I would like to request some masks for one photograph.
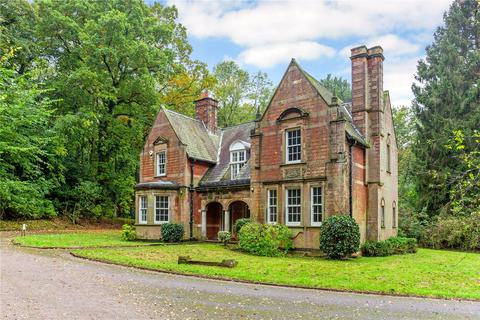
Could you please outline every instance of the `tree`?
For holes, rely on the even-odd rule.
[[[216,79],[216,84],[213,90],[215,97],[219,102],[219,107],[218,120],[221,127],[229,126],[245,122],[254,120],[257,112],[262,112],[266,107],[272,94],[272,83],[268,78],[267,74],[259,71],[252,76],[246,71],[242,69],[233,61],[225,61],[214,66],[214,75]]]
[[[434,36],[434,42],[426,48],[427,53],[426,58],[418,63],[416,79],[419,83],[412,86],[415,97],[414,104],[414,112],[416,119],[416,133],[412,151],[415,155],[414,170],[416,174],[416,187],[418,196],[417,211],[425,210],[431,217],[439,214],[450,201],[450,196],[453,186],[449,181],[450,177],[465,170],[465,165],[456,157],[453,149],[445,148],[454,132],[459,130],[467,136],[473,136],[473,130],[478,128],[480,121],[480,50],[479,46],[480,28],[480,16],[479,3],[473,0],[455,1],[444,16],[444,26],[438,28]],[[471,145],[465,144],[466,153],[472,149]]]
[[[191,48],[187,41],[185,28],[177,23],[177,10],[173,7],[164,7],[159,4],[148,6],[142,0],[128,1],[39,0],[34,4],[38,17],[36,28],[37,41],[42,49],[41,55],[51,63],[54,73],[47,80],[48,85],[54,90],[50,92],[52,99],[56,99],[58,126],[65,140],[68,153],[64,163],[66,167],[66,186],[59,189],[57,195],[61,201],[63,210],[74,209],[74,203],[89,203],[82,215],[88,215],[88,211],[95,216],[101,214],[112,215],[129,213],[133,205],[133,194],[138,166],[138,155],[155,116],[163,99],[171,102],[172,84],[178,83],[182,76],[186,78],[185,86],[193,88],[194,93],[203,87],[195,82],[203,77],[202,67],[189,59]],[[98,190],[94,195],[87,191]]]
[[[37,19],[34,9],[30,3],[26,0],[0,0],[0,57],[7,55],[12,48],[16,53],[4,62],[11,69],[14,65],[18,74],[22,74],[30,69],[34,60],[38,57],[38,47],[35,41],[34,30]]]
[[[55,215],[53,201],[47,198],[54,188],[59,186],[63,180],[61,159],[65,154],[65,150],[57,133],[54,126],[51,107],[52,101],[44,96],[45,92],[34,73],[30,72],[19,74],[18,65],[6,59],[21,61],[21,59],[14,59],[15,51],[11,51],[0,60],[0,206],[0,218],[15,218],[19,217],[30,218],[46,217]]]
[[[320,83],[328,89],[344,102],[347,102],[352,100],[352,96],[351,89],[349,82],[341,77],[334,77],[330,74],[328,74],[326,78],[320,80]]]

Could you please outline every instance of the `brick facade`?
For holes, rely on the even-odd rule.
[[[344,104],[325,89],[292,60],[264,114],[252,124],[248,138],[236,139],[231,129],[218,129],[216,119],[218,106],[215,100],[205,95],[196,101],[196,116],[206,129],[205,135],[211,136],[219,150],[214,163],[197,159],[188,154],[188,148],[178,138],[178,133],[162,109],[159,113],[140,157],[141,161],[140,183],[136,193],[138,234],[145,238],[160,238],[160,228],[153,223],[153,201],[155,194],[166,194],[171,198],[170,221],[184,224],[187,237],[201,238],[213,236],[217,229],[231,230],[235,219],[248,215],[260,223],[267,223],[267,202],[269,190],[276,190],[277,223],[287,224],[287,189],[300,190],[299,221],[291,222],[295,245],[304,248],[318,248],[319,226],[312,218],[312,193],[321,191],[322,219],[335,214],[351,214],[360,226],[362,241],[383,239],[397,234],[394,221],[398,224],[393,207],[398,208],[397,167],[397,150],[388,93],[383,91],[383,56],[381,47],[367,48],[363,46],[352,49],[352,101],[350,114]],[[219,161],[228,161],[229,155],[221,156],[220,152],[229,148],[223,145],[228,138],[228,143],[241,141],[248,149],[245,167],[246,172],[241,171],[242,179],[230,180],[229,163],[221,165]],[[300,129],[301,139],[300,160],[294,163],[287,162],[286,147],[287,131]],[[165,149],[167,153],[167,175],[160,177],[155,176],[155,153]],[[149,218],[147,224],[140,224],[138,218],[138,200],[141,195],[149,196]],[[162,183],[170,183],[169,187],[162,187]],[[192,222],[192,235],[188,232]],[[390,158],[390,166],[385,162]]]

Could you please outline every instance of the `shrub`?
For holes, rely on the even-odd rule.
[[[464,217],[441,217],[435,222],[428,226],[425,235],[422,240],[422,244],[426,246],[439,249],[442,248],[446,248],[468,250],[480,250],[480,213],[474,213]]]
[[[172,223],[165,223],[161,225],[161,229],[162,239],[165,242],[180,242],[182,239],[184,235],[184,227],[182,224]]]
[[[252,222],[250,218],[243,218],[236,220],[236,222],[234,224],[234,231],[238,234],[240,230],[245,224],[250,223]]]
[[[218,240],[221,242],[226,246],[227,244],[231,239],[231,233],[228,231],[219,231],[217,235]]]
[[[239,235],[239,244],[240,248],[247,252],[262,256],[276,256],[283,255],[289,250],[293,248],[292,234],[288,227],[281,225],[264,225],[256,223],[247,223],[240,228]]]
[[[384,241],[367,242],[362,245],[361,250],[363,255],[372,257],[375,256],[387,256],[397,254],[415,253],[417,250],[417,242],[415,238],[396,237],[392,237]]]
[[[320,248],[329,258],[336,259],[341,259],[349,256],[359,250],[360,240],[360,235],[359,226],[352,217],[345,215],[336,215],[328,218],[324,221],[320,229]]]
[[[136,234],[135,227],[133,226],[128,224],[124,224],[122,227],[122,232],[121,234],[122,240],[129,241],[137,240],[136,239]]]

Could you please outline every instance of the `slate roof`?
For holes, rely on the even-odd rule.
[[[199,160],[216,163],[217,159],[217,152],[219,144],[219,136],[209,132],[201,121],[192,118],[170,110],[163,109],[177,136],[182,143],[186,145],[186,151],[189,157]]]
[[[232,143],[238,140],[250,143],[250,133],[254,126],[254,121],[226,128],[221,131],[220,146],[217,165],[209,169],[200,182],[201,187],[214,184],[224,184],[228,181],[230,181],[230,169],[229,165],[230,161],[230,153],[229,148]],[[247,154],[247,163],[242,167],[237,180],[250,180],[250,169],[249,154]]]

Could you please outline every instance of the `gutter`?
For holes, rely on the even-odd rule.
[[[194,240],[193,239],[193,215],[194,211],[193,207],[193,203],[194,183],[194,167],[195,159],[191,159],[190,170],[190,176],[191,174],[190,180],[189,193],[190,213],[189,229],[190,235],[190,241]]]
[[[353,167],[353,163],[352,148],[354,144],[355,146],[355,140],[352,140],[348,139],[349,153],[349,213],[350,217],[353,217]]]

